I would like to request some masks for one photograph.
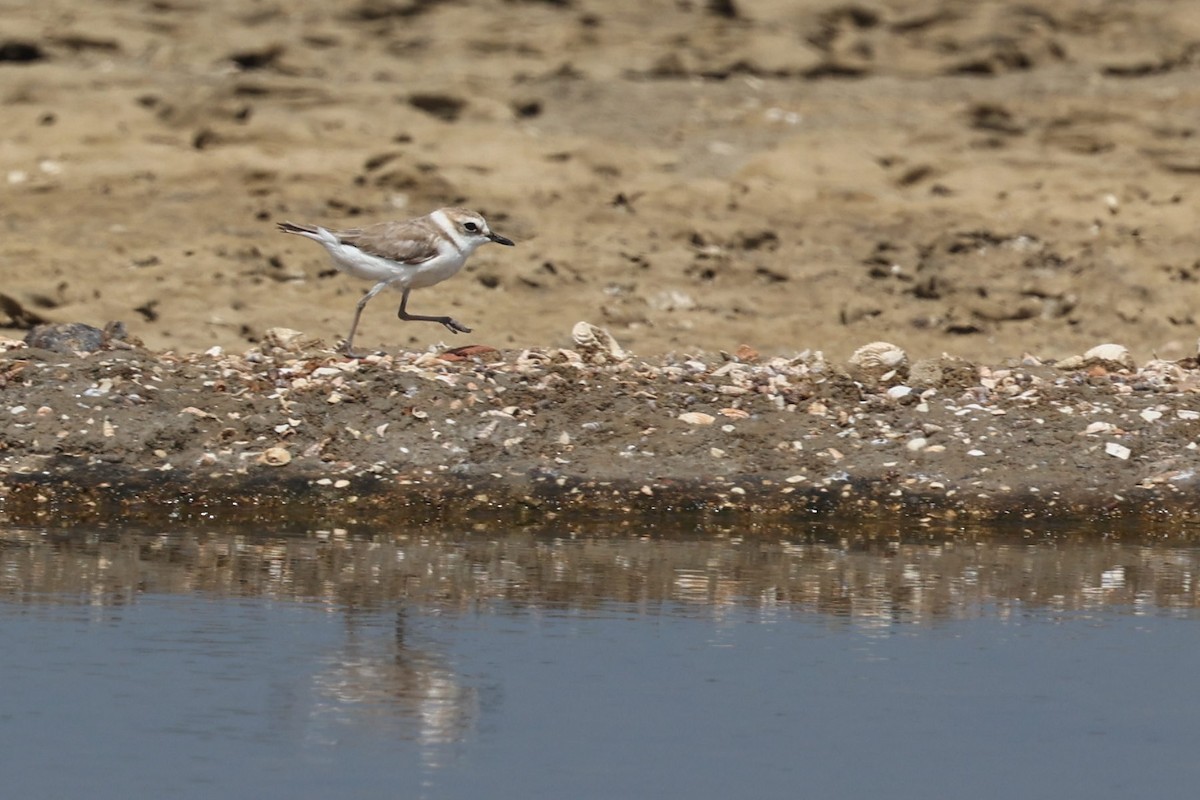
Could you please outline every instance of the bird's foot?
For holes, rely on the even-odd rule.
[[[355,359],[360,359],[372,355],[384,355],[384,351],[364,352],[357,351],[352,348],[349,342],[344,342],[337,348],[340,353],[348,358]]]

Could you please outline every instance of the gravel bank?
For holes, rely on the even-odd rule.
[[[919,359],[879,342],[862,348],[850,363],[832,363],[814,351],[767,359],[752,351],[643,358],[622,351],[603,330],[583,323],[574,328],[575,347],[503,352],[480,346],[348,359],[294,331],[271,330],[264,345],[239,354],[153,352],[119,341],[93,353],[59,353],[5,340],[0,357],[3,439],[0,443],[0,519],[11,524],[196,521],[242,523],[497,521],[515,523],[594,518],[748,526],[787,525],[818,517],[951,525],[967,520],[1116,519],[1177,526],[1196,518],[1200,372],[1195,359],[1135,365],[1114,347],[1052,365],[1029,355],[997,367],[947,357]]]

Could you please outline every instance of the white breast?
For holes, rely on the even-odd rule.
[[[444,252],[436,258],[410,268],[412,271],[407,286],[414,289],[429,287],[453,276],[466,264],[467,256],[454,248],[449,252]]]

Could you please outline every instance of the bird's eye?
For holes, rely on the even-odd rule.
[[[474,222],[469,221],[464,223],[463,227],[469,232],[477,232],[479,229],[478,225]]]

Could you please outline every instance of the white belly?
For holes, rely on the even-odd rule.
[[[430,260],[416,264],[397,262],[368,254],[353,247],[339,244],[327,247],[337,268],[354,277],[375,282],[388,282],[390,286],[399,290],[424,288],[434,285],[451,277],[459,271],[465,263],[467,257],[456,251],[441,254]]]

